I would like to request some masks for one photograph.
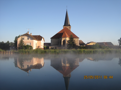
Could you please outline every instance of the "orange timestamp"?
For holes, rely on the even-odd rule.
[[[102,79],[102,76],[100,75],[84,75],[84,79]],[[113,79],[113,76],[109,75],[111,76],[104,75],[103,78],[104,79]]]

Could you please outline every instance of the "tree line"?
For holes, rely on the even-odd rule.
[[[9,50],[10,48],[10,46],[14,46],[14,43],[12,42],[6,41],[8,42],[0,42],[0,49],[5,50]]]

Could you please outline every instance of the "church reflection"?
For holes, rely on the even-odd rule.
[[[78,58],[76,59],[60,58],[56,58],[58,59],[52,59],[51,62],[51,66],[62,74],[63,74],[64,79],[65,83],[66,90],[68,90],[70,78],[71,76],[71,72],[76,69],[79,65],[79,59]]]
[[[30,71],[33,69],[39,69],[43,67],[44,65],[44,58],[35,58],[37,57],[27,58],[29,57],[25,58],[20,57],[18,58],[14,58],[14,63],[16,68],[17,67],[22,70],[28,73]]]

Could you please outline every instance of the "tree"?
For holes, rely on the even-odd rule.
[[[5,42],[8,44],[9,44],[9,41]]]
[[[96,44],[91,47],[94,49],[96,49],[100,48],[99,44],[96,43]]]
[[[72,35],[70,35],[70,39],[68,41],[68,46],[67,44],[68,48],[75,48],[76,45]]]
[[[7,43],[1,42],[0,43],[0,48],[4,50],[9,50],[10,49],[9,46],[9,41],[5,42]]]
[[[31,49],[29,50],[33,49],[31,45],[24,45],[23,49]]]
[[[19,45],[19,49],[23,49],[24,45],[23,39],[21,39]]]
[[[17,50],[17,38],[21,37],[19,36],[21,35],[17,36],[16,36],[14,40],[14,45]]]
[[[10,41],[9,46],[14,46],[14,44],[15,43],[11,42]]]
[[[119,42],[119,46],[121,46],[121,38],[117,41]]]

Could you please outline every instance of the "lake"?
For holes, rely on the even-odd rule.
[[[121,55],[111,54],[101,55],[97,54],[87,55],[72,55],[74,54],[51,55],[47,54],[49,55],[0,55],[0,90],[121,90]]]

